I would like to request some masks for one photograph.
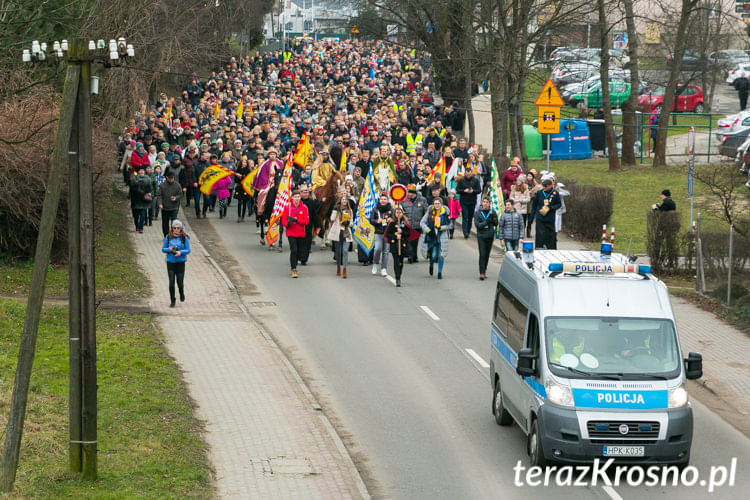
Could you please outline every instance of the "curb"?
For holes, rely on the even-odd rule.
[[[270,334],[262,320],[258,319],[245,302],[230,279],[201,243],[202,253],[212,266],[219,274],[238,303],[240,308],[250,321],[254,323],[263,337],[282,362],[292,376],[313,410],[319,412],[320,420],[337,448],[349,465],[356,473],[354,478],[358,490],[363,499],[371,498],[363,479],[343,441],[336,431],[323,409],[294,366]],[[196,233],[191,231],[191,238],[200,243]],[[185,216],[182,223],[189,229],[191,228]]]

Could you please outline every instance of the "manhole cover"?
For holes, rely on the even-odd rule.
[[[298,459],[300,458],[277,457],[279,458],[270,458],[269,463],[272,474],[300,474],[307,475],[314,474],[310,460],[306,458]]]

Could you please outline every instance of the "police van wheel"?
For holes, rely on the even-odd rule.
[[[548,461],[545,459],[542,448],[541,441],[539,434],[539,427],[538,420],[534,418],[531,429],[528,435],[528,440],[527,445],[531,466],[538,466],[543,467],[548,465]]]
[[[493,391],[492,411],[497,424],[503,426],[509,426],[512,422],[512,417],[504,407],[500,383],[498,378],[495,383],[494,393]]]

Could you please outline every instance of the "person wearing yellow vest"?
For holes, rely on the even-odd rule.
[[[422,144],[423,140],[422,134],[411,132],[406,136],[406,152],[410,154],[411,153],[415,152],[417,143]]]
[[[577,358],[583,353],[584,345],[584,339],[580,334],[572,333],[558,333],[552,335],[552,351],[549,356],[550,362],[559,363],[561,358],[564,354],[572,354]]]
[[[284,51],[282,55],[283,55],[283,61],[284,63],[288,63],[290,60],[292,56],[292,53],[289,51]]]

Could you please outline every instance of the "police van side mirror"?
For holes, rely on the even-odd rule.
[[[686,378],[689,379],[697,379],[701,377],[703,373],[702,368],[702,355],[694,352],[690,352],[685,360]]]
[[[532,350],[528,348],[519,349],[516,371],[522,377],[532,376],[536,375],[535,363],[537,356],[533,354]]]

